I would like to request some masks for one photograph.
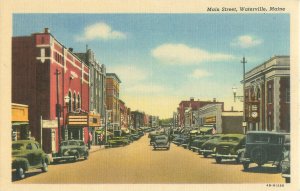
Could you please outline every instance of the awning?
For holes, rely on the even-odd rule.
[[[127,128],[121,128],[122,132],[126,133],[127,134],[131,133],[129,132],[131,131]]]
[[[190,131],[190,134],[193,134],[198,133],[198,130],[194,130]]]
[[[200,127],[200,132],[208,132],[212,130],[212,127],[202,127],[201,129]]]
[[[24,125],[29,125],[29,122],[12,122],[12,125],[14,126],[21,125],[19,126]]]

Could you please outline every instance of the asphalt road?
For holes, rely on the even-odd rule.
[[[123,147],[104,149],[91,153],[89,159],[76,162],[66,163],[61,163],[49,166],[49,172],[43,173],[38,170],[28,172],[25,179],[17,181],[13,180],[15,184],[23,183],[49,184],[90,183],[158,183],[206,183],[210,184],[215,183],[284,183],[284,179],[282,178],[280,173],[277,173],[275,167],[267,166],[259,168],[251,164],[248,172],[244,172],[241,164],[236,164],[235,161],[224,161],[223,164],[216,164],[214,159],[210,158],[204,158],[196,153],[177,146],[172,144],[170,150],[153,150],[146,135],[139,140],[127,146]]]

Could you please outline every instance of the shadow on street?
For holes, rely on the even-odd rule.
[[[261,167],[257,166],[255,167],[248,167],[250,168],[246,170],[242,170],[243,172],[252,173],[260,173],[273,174],[277,174],[281,172],[278,172],[276,167],[262,166]]]

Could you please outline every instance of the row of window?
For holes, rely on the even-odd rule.
[[[68,95],[69,97],[68,112],[76,111],[77,109],[81,108],[81,99],[79,93],[76,97],[75,91],[73,94],[69,91]]]

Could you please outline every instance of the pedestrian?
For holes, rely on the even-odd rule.
[[[92,133],[90,131],[89,133],[88,146],[89,150],[91,148],[92,140]]]
[[[104,136],[102,132],[100,135],[100,148],[101,146],[102,145],[103,145]]]

